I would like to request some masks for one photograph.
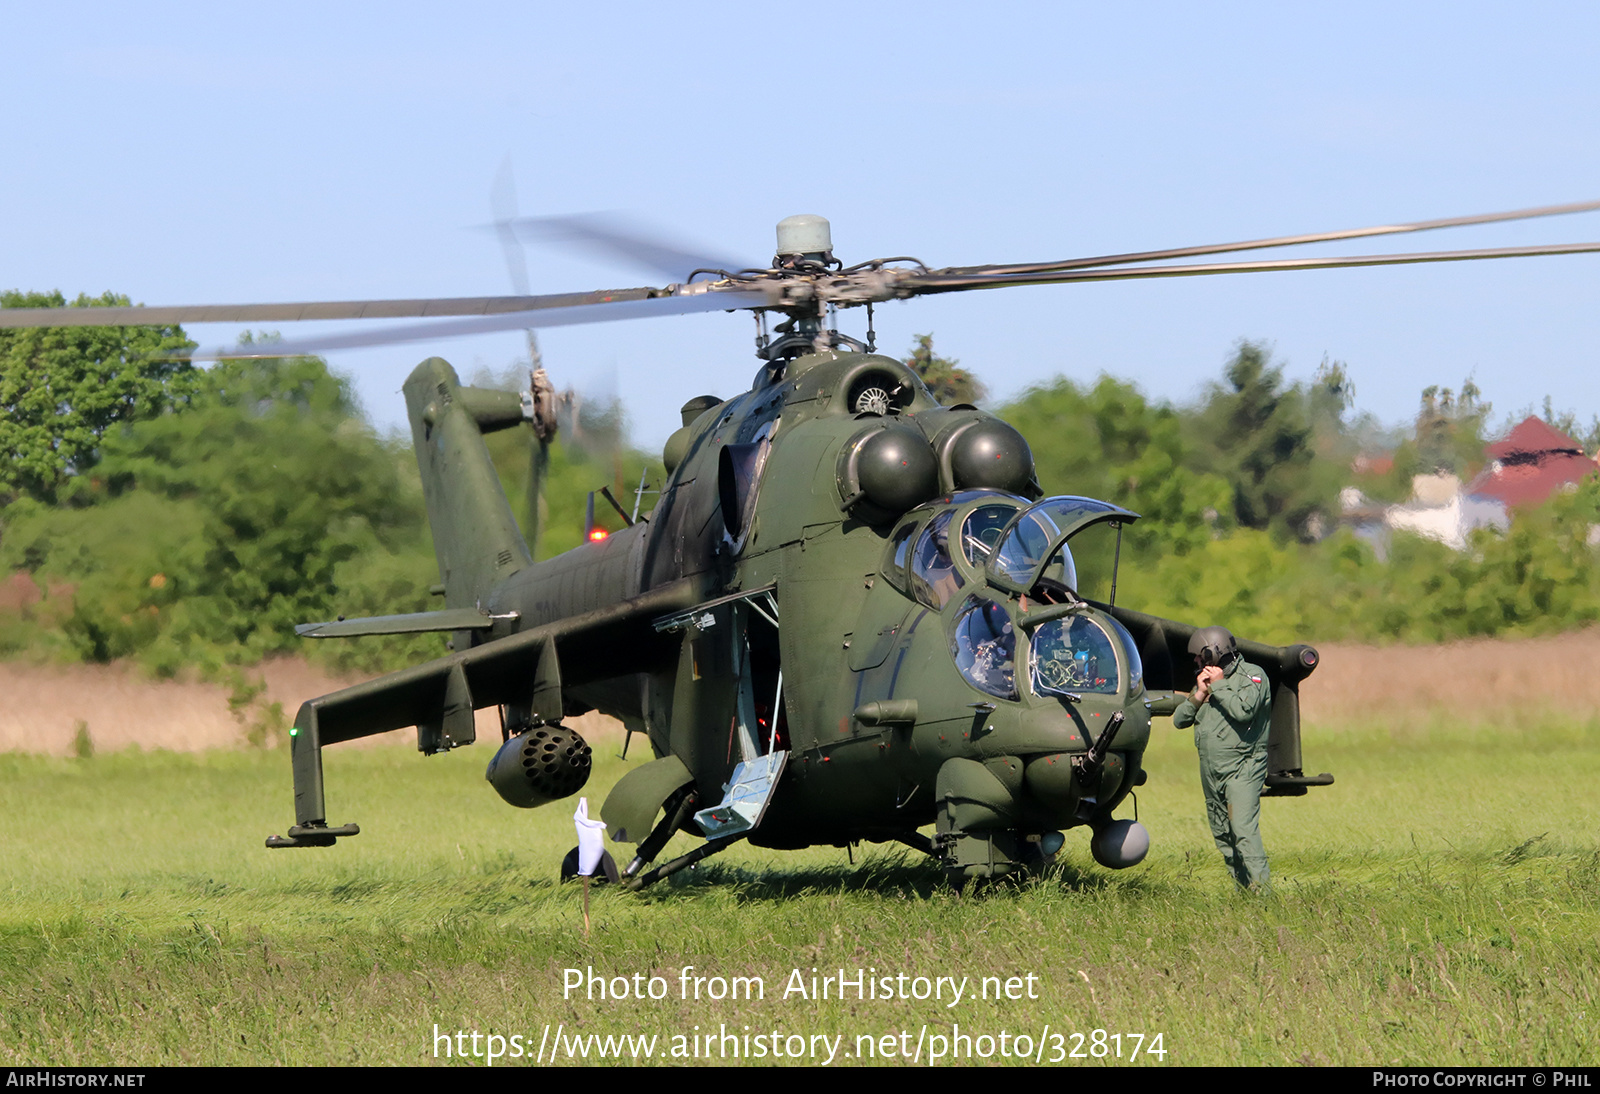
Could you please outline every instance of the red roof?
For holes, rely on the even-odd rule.
[[[1584,456],[1578,443],[1537,417],[1529,417],[1513,429],[1505,439],[1488,446],[1486,450],[1495,462],[1469,486],[1469,493],[1502,501],[1509,509],[1533,507],[1543,503],[1558,489],[1567,484],[1579,482],[1599,469],[1594,461]]]
[[[1564,452],[1583,453],[1580,444],[1537,416],[1530,416],[1511,430],[1504,440],[1486,446],[1487,454],[1496,460],[1519,454]]]

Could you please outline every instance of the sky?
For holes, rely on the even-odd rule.
[[[81,4],[15,6],[6,13],[7,63],[0,70],[0,288],[122,293],[149,305],[509,294],[512,283],[487,221],[495,172],[510,157],[524,215],[615,212],[689,247],[766,263],[778,219],[801,211],[829,216],[842,260],[911,254],[934,266],[1035,261],[1461,215],[1600,198],[1600,6],[1589,4],[1018,4],[896,3],[559,5],[524,3]],[[1422,387],[1476,382],[1500,419],[1551,398],[1555,409],[1600,414],[1600,255],[1438,265],[1016,288],[898,302],[876,309],[879,347],[903,355],[922,332],[989,386],[995,404],[1060,375],[1087,382],[1107,372],[1175,403],[1197,399],[1242,338],[1269,342],[1290,380],[1309,379],[1325,358],[1347,364],[1359,408],[1393,424],[1412,417]],[[556,384],[622,399],[639,441],[661,444],[690,396],[744,391],[757,369],[749,315],[716,313],[545,331],[540,343]],[[444,355],[464,375],[510,368],[524,351],[519,333],[328,354],[381,428],[403,426],[402,379],[423,356]],[[1600,240],[1600,213],[1263,255],[1429,250]],[[534,293],[660,284],[656,274],[542,245],[526,254]],[[204,345],[233,343],[237,325],[187,328]],[[846,312],[840,329],[861,336],[865,315]],[[296,325],[286,338],[334,330]]]

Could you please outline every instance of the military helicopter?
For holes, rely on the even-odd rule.
[[[543,442],[553,427],[549,386],[518,394],[468,386],[437,356],[416,366],[403,388],[441,573],[439,611],[302,625],[308,638],[437,632],[450,635],[448,655],[302,704],[291,739],[296,823],[269,848],[329,847],[360,828],[328,824],[322,777],[323,747],[412,725],[427,755],[474,743],[476,708],[499,707],[504,732],[486,777],[512,806],[535,807],[577,794],[591,771],[591,749],[562,719],[596,708],[646,736],[656,757],[619,780],[600,810],[614,842],[637,845],[617,879],[637,889],[742,841],[776,849],[896,841],[933,856],[955,884],[1016,873],[1050,860],[1073,827],[1088,827],[1095,860],[1116,869],[1141,860],[1149,834],[1114,813],[1139,784],[1153,717],[1170,713],[1196,678],[1184,649],[1196,626],[1141,613],[1114,601],[1121,528],[1139,515],[1096,498],[1044,494],[1025,438],[1000,419],[971,405],[941,406],[908,365],[874,351],[873,305],[914,296],[1016,285],[1600,252],[1600,244],[1163,266],[1174,259],[1596,210],[1592,202],[1470,217],[1033,264],[932,269],[911,258],[882,259],[846,266],[834,257],[829,222],[811,215],[780,222],[775,260],[765,269],[698,268],[667,287],[549,296],[182,308],[0,310],[0,325],[128,324],[416,316],[431,320],[405,329],[270,346],[273,355],[466,333],[712,310],[754,311],[759,365],[748,392],[689,398],[662,455],[668,474],[653,512],[623,517],[624,529],[541,563],[517,527],[482,437],[529,422]],[[1273,693],[1267,794],[1299,795],[1334,778],[1302,772],[1298,687],[1319,663],[1314,647],[1239,641],[1240,652],[1267,671]],[[1084,598],[1071,541],[1101,525],[1119,534],[1107,601]],[[837,330],[838,310],[868,308],[864,342]],[[704,841],[687,854],[656,864],[669,839],[680,830]]]

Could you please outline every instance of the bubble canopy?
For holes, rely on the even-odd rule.
[[[1001,533],[985,570],[989,584],[1012,593],[1026,593],[1035,586],[1050,560],[1068,539],[1089,526],[1105,522],[1130,522],[1138,519],[1138,514],[1097,499],[1075,496],[1055,496],[1043,500],[1018,513]]]

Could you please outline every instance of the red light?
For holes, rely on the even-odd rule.
[[[596,528],[589,533],[589,538],[590,542],[597,542],[602,541],[607,538],[608,532],[602,529]]]

